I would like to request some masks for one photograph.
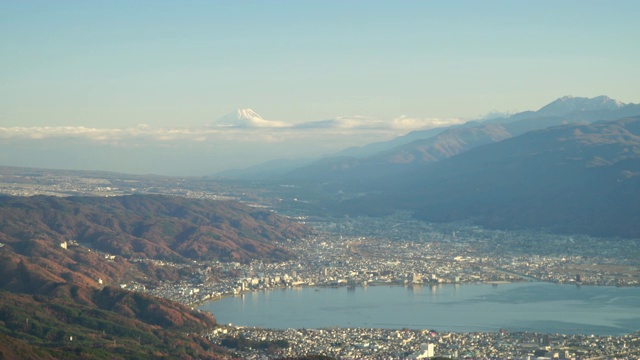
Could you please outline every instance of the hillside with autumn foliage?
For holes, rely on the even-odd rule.
[[[62,242],[71,240],[92,247],[97,250],[128,258],[150,258],[180,262],[192,260],[248,261],[252,259],[271,260],[283,260],[291,258],[291,253],[281,246],[283,240],[303,237],[311,233],[311,229],[298,223],[294,223],[270,211],[251,207],[232,201],[219,201],[190,199],[172,196],[150,195],[134,195],[115,197],[58,197],[36,196],[27,198],[21,197],[0,197],[0,242],[12,244],[27,239]]]
[[[268,211],[254,208],[237,203],[199,200],[154,195],[103,198],[95,197],[0,197],[0,332],[0,355],[5,358],[38,359],[124,359],[151,358],[215,359],[225,352],[197,334],[217,326],[213,316],[168,300],[126,290],[114,285],[129,280],[162,281],[164,277],[176,279],[182,276],[177,270],[170,273],[132,259],[154,259],[188,262],[194,260],[229,260],[244,261],[255,258],[269,260],[290,258],[291,253],[282,247],[282,241],[308,235],[311,230]]]

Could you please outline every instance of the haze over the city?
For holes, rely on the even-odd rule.
[[[634,1],[618,1],[612,4],[599,1],[539,1],[531,3],[507,1],[467,1],[425,2],[421,1],[205,2],[150,1],[89,3],[32,1],[0,3],[0,164],[5,165],[184,175],[205,175],[279,158],[319,157],[350,147],[393,138],[409,131],[463,123],[489,114],[536,110],[563,95],[590,97],[605,95],[625,103],[639,103],[635,79],[640,76],[640,48],[635,45],[640,35],[640,26],[636,20],[640,4]]]

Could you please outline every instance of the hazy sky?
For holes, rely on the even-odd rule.
[[[143,123],[161,127],[203,125],[237,108],[252,108],[268,119],[290,122],[319,120],[340,116],[364,115],[387,120],[403,115],[421,118],[474,118],[492,110],[507,111],[536,109],[558,97],[568,95],[591,97],[604,94],[625,102],[639,102],[637,80],[640,76],[640,1],[476,1],[48,1],[0,1],[0,120],[3,126],[54,126],[127,127]]]
[[[0,1],[0,145],[22,155],[0,155],[0,165],[52,164],[43,158],[29,162],[28,152],[37,157],[54,149],[57,142],[17,143],[17,139],[82,138],[102,147],[105,160],[113,147],[142,147],[150,143],[159,148],[180,147],[185,154],[195,140],[219,155],[206,157],[221,168],[265,161],[266,156],[240,157],[270,145],[270,157],[291,153],[291,146],[305,146],[297,155],[313,156],[372,141],[388,139],[408,131],[474,119],[492,111],[509,112],[535,110],[563,95],[590,97],[606,95],[624,102],[640,102],[637,80],[640,76],[640,1],[516,1],[371,1],[54,1]],[[357,127],[351,119],[340,124],[351,124],[327,135],[320,130],[227,132],[217,129],[199,129],[237,108],[252,108],[268,120],[289,124],[344,117],[357,118]],[[126,154],[106,170],[140,169],[139,165],[126,164]],[[102,167],[85,151],[85,166]],[[78,149],[60,157],[75,160]],[[326,137],[311,145],[312,136]],[[358,133],[358,142],[345,137]],[[240,144],[244,152],[233,151]]]

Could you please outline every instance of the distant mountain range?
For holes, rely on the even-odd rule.
[[[605,96],[600,96],[592,98],[564,96],[546,105],[537,111],[526,111],[508,116],[495,116],[485,119],[480,119],[469,121],[463,124],[424,130],[416,130],[388,141],[374,143],[359,147],[348,148],[335,154],[337,156],[344,156],[365,157],[403,145],[407,144],[415,140],[427,139],[437,135],[447,130],[476,127],[483,124],[504,123],[512,123],[521,120],[546,117],[557,118],[576,113],[591,112],[591,117],[596,118],[605,112],[604,116],[612,119],[624,116],[631,116],[637,114],[638,104],[625,104]],[[610,110],[617,110],[625,107],[621,114],[609,115],[605,114]]]
[[[349,148],[319,160],[292,160],[270,161],[268,166],[259,165],[244,169],[229,170],[219,174],[224,177],[249,178],[274,178],[302,180],[319,179],[323,181],[339,181],[343,178],[370,176],[385,172],[380,167],[394,168],[425,162],[434,162],[453,156],[481,145],[492,143],[530,131],[558,125],[574,123],[589,123],[601,120],[613,120],[631,116],[640,115],[640,104],[625,104],[605,96],[591,98],[564,96],[544,106],[539,110],[522,112],[506,117],[493,118],[485,121],[475,120],[459,125],[415,131],[388,141],[373,143],[360,147]],[[324,124],[335,123],[328,120]],[[268,174],[261,169],[269,169]]]
[[[486,122],[470,122],[459,126],[421,131],[416,131],[384,143],[371,144],[357,151],[353,149],[340,153],[335,158],[330,157],[283,175],[284,179],[297,179],[301,180],[318,179],[325,181],[340,181],[347,179],[375,176],[426,163],[441,161],[482,145],[494,143],[535,130],[571,123],[589,123],[601,120],[613,120],[629,116],[640,115],[640,104],[623,104],[604,96],[591,98],[563,97],[534,112],[519,113],[507,118],[493,119]],[[367,154],[371,151],[377,151],[372,154]],[[359,155],[347,156],[350,153]]]

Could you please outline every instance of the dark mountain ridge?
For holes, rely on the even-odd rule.
[[[564,233],[580,233],[601,236],[640,238],[640,230],[636,217],[640,212],[640,116],[618,120],[578,125],[566,125],[534,131],[496,143],[484,145],[445,160],[410,169],[401,173],[389,174],[371,186],[377,190],[371,195],[346,201],[343,205],[355,211],[377,209],[384,204],[386,208],[412,210],[418,218],[430,221],[447,221],[472,220],[483,226],[507,229],[535,228]]]

